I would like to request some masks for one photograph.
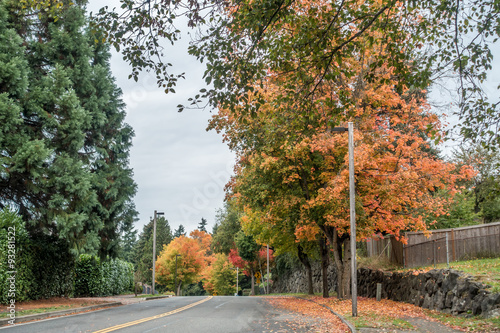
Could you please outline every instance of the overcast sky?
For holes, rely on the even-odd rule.
[[[234,162],[234,156],[222,141],[222,136],[213,131],[207,132],[206,128],[211,115],[209,111],[193,110],[185,110],[181,113],[177,113],[177,104],[187,104],[188,97],[193,97],[203,86],[203,66],[185,52],[186,39],[184,45],[167,50],[165,60],[173,64],[175,73],[186,72],[186,80],[182,80],[175,89],[176,94],[167,94],[156,86],[156,81],[153,75],[142,75],[138,82],[127,79],[131,68],[114,52],[111,61],[111,68],[119,86],[123,91],[123,99],[126,104],[126,122],[134,128],[135,136],[130,153],[130,164],[134,171],[134,179],[138,186],[138,190],[134,200],[140,219],[135,225],[140,232],[156,211],[164,212],[173,232],[181,223],[188,233],[196,229],[203,216],[208,222],[207,230],[211,231],[215,221],[216,210],[223,207],[224,186],[232,173]],[[119,3],[117,0],[107,1],[90,0],[87,10],[96,12],[101,6],[107,5],[111,8]]]
[[[192,97],[204,86],[202,76],[205,68],[186,52],[188,38],[184,38],[182,42],[167,50],[164,60],[173,64],[173,73],[186,72],[186,79],[179,82],[175,94],[167,94],[156,86],[156,81],[153,75],[142,75],[138,82],[127,79],[131,69],[122,59],[119,54],[113,53],[111,64],[113,74],[122,90],[127,113],[126,122],[134,128],[135,136],[130,154],[130,163],[134,171],[134,179],[138,186],[138,191],[134,201],[140,218],[135,228],[142,232],[143,225],[153,216],[154,210],[164,212],[173,231],[182,223],[188,233],[196,229],[203,216],[208,222],[208,230],[211,231],[215,221],[216,210],[223,207],[224,185],[229,180],[234,164],[234,155],[222,141],[222,136],[213,131],[207,132],[206,128],[211,115],[208,111],[188,110],[178,114],[176,105],[188,103],[188,98]],[[451,110],[450,97],[446,92],[439,92],[438,87],[434,87],[430,97],[434,105],[449,105],[448,112]],[[500,81],[500,71],[492,71],[485,90],[492,96],[497,96],[498,91],[496,87]],[[97,11],[102,6],[119,7],[119,0],[110,0],[104,1],[90,0],[88,11]],[[460,143],[448,142],[443,148],[448,153]],[[493,68],[499,68],[499,58],[495,57]],[[500,54],[500,48],[496,47],[492,50],[495,55]],[[447,107],[439,109],[438,113],[446,112]],[[448,119],[452,124],[457,122],[454,117]]]

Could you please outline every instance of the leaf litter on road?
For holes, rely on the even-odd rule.
[[[294,316],[288,319],[287,324],[289,327],[293,327],[298,332],[334,333],[338,333],[349,332],[348,327],[336,316],[319,305],[300,299],[288,297],[270,297],[265,299],[276,309],[295,314]],[[288,332],[285,330],[279,330],[273,332]],[[275,329],[279,327],[272,327]]]

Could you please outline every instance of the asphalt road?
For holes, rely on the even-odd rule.
[[[95,332],[99,333],[116,332],[164,332],[195,333],[264,332],[310,332],[314,322],[307,323],[307,319],[292,313],[273,308],[264,298],[253,297],[217,296],[215,297],[176,297],[149,301],[81,314],[44,320],[30,323],[22,323],[9,327],[0,329],[0,331],[11,332]]]

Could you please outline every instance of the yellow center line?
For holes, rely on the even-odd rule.
[[[206,298],[194,303],[185,306],[165,313],[145,318],[133,321],[118,325],[107,328],[97,331],[93,332],[96,333],[105,333],[128,327],[149,321],[168,316],[188,309],[203,303],[213,298],[213,296],[210,296]]]

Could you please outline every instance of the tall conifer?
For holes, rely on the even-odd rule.
[[[0,116],[9,120],[9,128],[15,128],[15,135],[11,140],[4,130],[0,130],[0,149],[2,156],[1,186],[6,189],[0,193],[0,205],[15,205],[26,220],[32,221],[30,231],[54,234],[68,241],[74,254],[85,253],[114,256],[118,253],[120,234],[130,229],[138,214],[131,200],[136,191],[128,161],[133,131],[124,121],[125,115],[120,89],[116,85],[110,71],[108,47],[88,31],[85,15],[85,1],[63,1],[63,6],[47,13],[30,8],[23,9],[18,2],[3,0],[0,4],[7,7],[8,17],[3,13],[0,30],[13,34],[14,29],[17,33],[16,38],[7,38],[10,44],[0,48],[0,60],[11,59],[7,69],[20,71],[18,75],[0,75],[3,89],[9,90],[0,96]]]

